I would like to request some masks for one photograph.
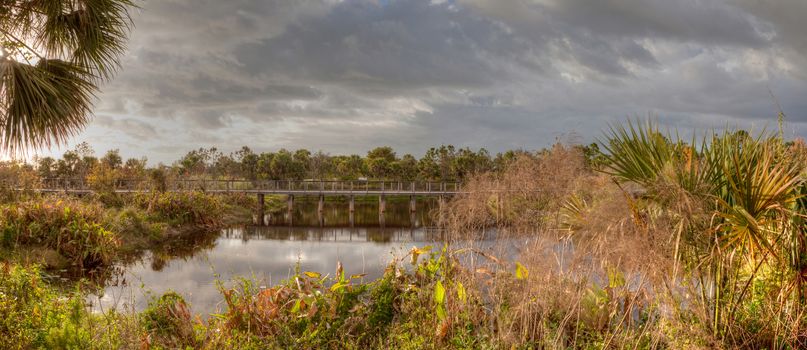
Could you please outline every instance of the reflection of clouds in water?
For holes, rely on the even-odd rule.
[[[232,285],[231,280],[236,277],[256,278],[264,285],[276,284],[292,275],[298,260],[302,271],[316,271],[333,276],[337,261],[342,261],[346,275],[366,273],[369,280],[379,277],[394,256],[402,256],[413,243],[409,241],[388,242],[380,243],[357,239],[346,241],[337,239],[332,241],[265,239],[272,234],[234,230],[218,240],[213,249],[189,259],[171,261],[159,272],[152,270],[150,263],[144,262],[128,267],[125,276],[128,286],[108,286],[101,301],[104,309],[132,302],[137,309],[145,308],[148,298],[145,292],[150,291],[157,295],[172,290],[184,296],[195,312],[204,313],[214,312],[220,307],[221,296],[215,287],[216,276],[228,286]],[[340,233],[334,235],[325,228],[317,237],[338,237]],[[367,238],[365,231],[356,236]],[[411,237],[407,229],[406,234],[397,237]],[[396,236],[396,231],[389,231],[391,235]],[[275,229],[263,227],[262,231]],[[141,282],[145,290],[141,290]]]

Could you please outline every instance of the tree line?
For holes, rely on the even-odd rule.
[[[131,158],[124,160],[117,149],[108,151],[99,157],[87,143],[82,143],[65,152],[61,158],[47,157],[36,158],[32,164],[24,165],[34,172],[41,178],[86,178],[94,173],[114,171],[117,178],[143,178],[151,176],[150,172],[157,171],[168,177],[262,180],[362,180],[435,181],[461,181],[471,174],[500,170],[510,161],[521,155],[532,156],[536,153],[520,150],[512,150],[491,155],[485,148],[474,150],[447,145],[430,148],[420,159],[408,153],[401,156],[390,146],[375,147],[364,155],[334,155],[320,151],[314,152],[304,149],[292,151],[283,149],[273,152],[256,152],[246,146],[234,152],[225,153],[214,147],[196,149],[188,152],[182,157],[168,165],[161,163],[149,168],[146,158]]]

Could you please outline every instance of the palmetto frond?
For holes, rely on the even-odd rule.
[[[63,8],[47,16],[44,27],[37,39],[48,52],[62,56],[69,55],[75,63],[88,68],[102,78],[109,78],[118,66],[118,57],[124,52],[130,21],[127,8],[133,5],[128,0],[83,0],[67,2]]]
[[[28,145],[43,145],[48,146],[53,142],[59,143],[63,142],[86,123],[90,112],[92,93],[95,88],[93,83],[82,78],[86,73],[84,69],[78,65],[60,60],[40,60],[35,66],[13,61],[0,62],[0,74],[2,74],[2,99],[0,105],[4,113],[1,126],[3,138],[0,147],[14,152]]]
[[[768,249],[775,255],[769,239],[777,239],[782,229],[782,223],[787,222],[790,209],[801,196],[796,190],[803,180],[800,175],[803,166],[797,163],[777,162],[773,144],[769,143],[747,142],[733,153],[723,167],[728,184],[728,196],[719,200],[721,207],[720,215],[726,222],[721,226],[726,242],[736,247],[744,247],[753,252],[760,249]]]
[[[648,121],[646,125],[635,124],[629,121],[626,127],[622,125],[611,126],[606,142],[602,142],[608,162],[603,171],[623,181],[630,181],[648,187],[654,183],[665,167],[669,165],[675,152],[675,146],[658,129],[652,122]]]
[[[711,299],[709,315],[715,335],[724,335],[758,283],[780,286],[777,302],[795,301],[798,305],[807,299],[807,176],[807,153],[802,143],[794,142],[789,146],[779,138],[763,132],[756,139],[743,131],[727,132],[704,137],[697,147],[695,140],[688,144],[678,139],[667,141],[652,124],[636,127],[630,121],[627,127],[613,126],[604,145],[610,162],[604,169],[618,180],[635,182],[653,191],[642,199],[658,204],[674,222],[684,253],[675,255],[689,267],[707,278],[699,289],[703,300]],[[681,219],[675,222],[676,218],[693,217],[688,208],[689,199],[697,201],[696,209],[708,211],[710,220],[693,221]],[[781,281],[768,280],[771,269],[781,276]],[[676,195],[682,189],[687,195]]]
[[[0,60],[0,146],[4,151],[19,153],[30,147],[38,148],[65,142],[68,137],[80,130],[89,120],[94,95],[100,82],[110,78],[119,66],[119,58],[123,52],[131,23],[128,11],[134,4],[129,0],[0,0],[0,44],[6,53]]]

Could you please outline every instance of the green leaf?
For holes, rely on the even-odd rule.
[[[440,281],[437,281],[434,291],[434,299],[436,304],[440,305],[444,304],[445,300],[445,289],[443,285]]]
[[[411,250],[410,249],[411,258],[411,262],[412,266],[417,264],[418,257],[423,254],[430,251],[432,248],[432,246],[425,246],[421,248],[418,248],[413,246]]]
[[[523,280],[529,277],[529,272],[521,263],[517,262],[516,263],[516,278],[520,280]]]
[[[291,313],[297,313],[300,311],[302,304],[302,300],[298,299],[293,306],[291,310]]]
[[[457,289],[457,293],[458,299],[464,303],[466,302],[467,298],[466,290],[461,282],[457,282],[457,286],[456,284]]]
[[[332,285],[330,289],[333,293],[334,292],[348,285],[348,283],[342,282],[341,281]]]
[[[609,287],[614,288],[620,287],[624,286],[626,282],[624,276],[621,271],[615,268],[609,268],[608,273]]]
[[[437,312],[438,319],[443,320],[447,317],[447,313],[444,305],[437,305],[436,310],[436,314]]]
[[[321,277],[321,274],[317,272],[315,272],[305,271],[304,274],[309,277],[312,278],[317,279]]]

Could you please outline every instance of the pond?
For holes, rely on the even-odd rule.
[[[110,281],[100,294],[87,297],[96,310],[131,306],[140,311],[147,305],[150,295],[159,295],[168,291],[179,292],[190,304],[195,313],[208,314],[225,309],[217,286],[218,281],[230,286],[233,278],[244,277],[257,280],[262,285],[273,285],[289,278],[298,267],[301,271],[315,271],[333,275],[338,262],[342,264],[346,274],[366,274],[365,282],[380,277],[392,258],[404,256],[412,246],[424,246],[439,239],[439,231],[433,228],[430,213],[437,205],[435,200],[421,199],[415,211],[410,213],[408,198],[388,200],[386,213],[380,217],[377,202],[355,202],[355,213],[350,217],[347,202],[335,201],[326,202],[323,213],[319,216],[316,199],[296,201],[291,220],[285,215],[268,215],[269,226],[250,226],[229,228],[216,233],[214,237],[201,237],[198,242],[188,242],[177,248],[151,252],[137,262],[120,267],[121,273]]]

